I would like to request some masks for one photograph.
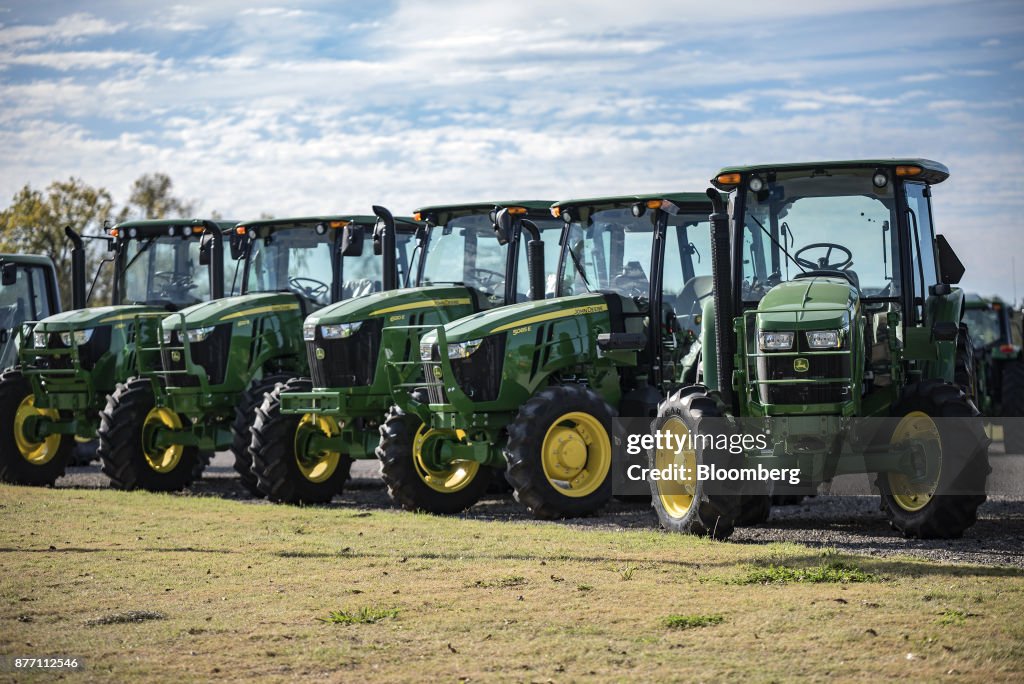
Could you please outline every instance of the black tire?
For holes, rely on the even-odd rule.
[[[772,497],[767,494],[753,494],[742,497],[740,514],[734,524],[739,527],[753,526],[765,523],[769,520],[772,506]]]
[[[956,345],[956,355],[954,373],[954,382],[965,394],[969,400],[977,406],[979,405],[977,375],[977,363],[973,341],[967,325],[960,322]]]
[[[979,412],[959,387],[934,379],[907,386],[893,409],[893,428],[884,432],[891,440],[913,411],[939,421],[926,424],[929,433],[936,435],[940,447],[937,479],[925,494],[901,486],[897,475],[880,473],[876,481],[881,497],[882,508],[894,529],[909,538],[958,538],[976,522],[978,507],[986,500],[985,483],[990,469],[987,456],[989,440],[985,434]],[[914,490],[924,485],[913,485]]]
[[[663,527],[671,531],[722,539],[729,538],[744,510],[744,497],[740,492],[730,488],[729,483],[697,479],[694,473],[693,482],[686,486],[651,478],[652,505]],[[679,420],[689,434],[721,434],[731,429],[721,409],[702,384],[683,388],[670,396],[659,405],[658,414],[652,422],[652,431],[664,429]],[[738,467],[739,458],[732,454],[705,449],[703,442],[696,442],[694,452],[694,467],[704,464],[725,467]],[[649,464],[652,469],[664,468],[665,464],[659,464],[656,451],[652,449],[649,453]],[[686,497],[693,497],[687,506]]]
[[[1004,445],[1006,453],[1020,455],[1024,454],[1024,358],[1004,364],[1002,375],[1002,385],[1001,412],[1003,416],[1010,419],[1004,422]]]
[[[280,413],[280,397],[282,392],[296,391],[306,392],[312,389],[312,381],[304,378],[294,378],[273,388],[256,409],[251,432],[251,442],[248,449],[248,458],[252,465],[251,473],[257,482],[258,491],[272,501],[293,504],[321,504],[330,502],[335,495],[341,492],[345,482],[349,479],[352,460],[347,454],[332,454],[331,461],[336,456],[336,461],[322,478],[318,475],[311,479],[300,468],[295,448],[296,433],[300,426],[301,416]]]
[[[256,415],[256,410],[263,402],[265,393],[271,392],[280,383],[286,383],[291,377],[287,375],[277,374],[254,380],[242,394],[235,406],[235,416],[231,425],[232,439],[231,451],[234,459],[233,466],[243,485],[250,493],[257,497],[264,497],[263,493],[258,487],[257,478],[252,469],[253,464],[249,449],[252,438],[252,430]]]
[[[393,502],[405,510],[444,514],[453,514],[461,512],[476,503],[487,491],[494,469],[486,466],[479,466],[463,486],[453,491],[443,492],[431,487],[420,474],[413,453],[413,442],[423,423],[416,415],[403,412],[400,408],[394,406],[389,409],[379,431],[381,436],[376,454],[381,463],[381,474]],[[426,401],[425,394],[416,394],[418,400]]]
[[[512,493],[514,490],[512,486],[508,481],[506,475],[506,469],[498,467],[491,467],[492,472],[487,490],[487,494],[492,495],[504,496]]]
[[[155,406],[152,384],[148,379],[131,378],[117,386],[100,415],[99,440],[97,452],[102,462],[102,472],[110,477],[113,488],[125,490],[143,489],[149,491],[162,492],[183,490],[200,477],[208,462],[208,453],[200,453],[197,447],[191,446],[168,447],[180,451],[180,455],[167,464],[167,470],[158,470],[147,457],[147,452],[143,443],[145,422]],[[183,427],[190,424],[187,418],[167,411],[167,416]],[[155,457],[160,454],[154,449],[148,452]]]
[[[74,448],[74,438],[70,435],[53,435],[41,442],[35,443],[21,437],[22,448],[14,432],[20,428],[15,423],[19,407],[30,399],[34,402],[31,385],[18,368],[10,368],[0,373],[0,480],[14,484],[41,486],[50,486],[64,473]],[[23,454],[22,447],[29,450]]]
[[[508,427],[508,439],[504,451],[507,464],[507,476],[515,491],[515,498],[538,519],[558,519],[591,515],[605,505],[612,497],[611,450],[612,419],[615,415],[614,409],[591,389],[580,385],[562,385],[549,387],[538,392],[520,407],[517,417]],[[590,434],[591,439],[600,439],[596,451],[585,445],[584,463],[570,466],[563,476],[570,477],[572,472],[588,473],[588,466],[595,469],[590,480],[582,489],[586,494],[569,494],[574,490],[570,481],[558,477],[559,473],[545,473],[544,445],[552,430],[570,413],[587,415],[591,425],[563,426],[569,439],[576,440],[581,428],[588,433],[601,429],[605,434]],[[585,435],[579,439],[588,446]],[[566,482],[564,486],[554,482]]]

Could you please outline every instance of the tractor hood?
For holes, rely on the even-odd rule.
[[[179,313],[184,316],[186,329],[206,327],[228,322],[233,322],[246,317],[263,315],[274,312],[297,311],[301,308],[297,298],[294,294],[274,292],[243,295],[197,304],[184,309]],[[162,327],[166,330],[180,328],[181,317],[173,315],[165,320]]]
[[[448,341],[466,341],[508,331],[535,323],[563,318],[576,317],[606,311],[608,307],[605,297],[597,293],[588,293],[538,301],[524,302],[487,311],[453,321],[445,326],[445,333]]]
[[[423,309],[473,305],[473,296],[465,286],[438,285],[376,293],[339,302],[311,314],[306,320],[306,325],[332,324],[361,321],[388,315],[407,315]]]
[[[168,313],[165,308],[141,305],[120,305],[116,306],[95,307],[73,310],[55,314],[42,320],[34,327],[37,332],[58,332],[87,329],[124,322],[130,323],[135,316],[142,313],[161,312]]]
[[[759,328],[763,330],[818,330],[837,329],[847,325],[859,303],[858,291],[843,277],[820,276],[789,281],[775,286],[762,298],[757,308]]]

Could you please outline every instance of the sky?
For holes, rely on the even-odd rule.
[[[359,212],[381,203],[402,214],[425,204],[496,199],[563,199],[611,194],[703,190],[719,167],[738,164],[907,156],[932,158],[950,167],[951,178],[933,191],[934,220],[967,265],[966,289],[1013,297],[1015,256],[1018,299],[1024,292],[1024,2],[977,0],[814,0],[706,2],[655,0],[621,2],[448,0],[409,2],[207,0],[195,2],[0,0],[0,203],[6,204],[26,182],[38,188],[71,175],[107,189],[123,204],[135,177],[158,170],[172,177],[177,194],[230,218]]]

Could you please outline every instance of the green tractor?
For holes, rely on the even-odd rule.
[[[206,219],[127,221],[116,225],[103,237],[111,254],[104,261],[114,264],[112,306],[87,307],[83,239],[70,229],[65,229],[74,246],[72,254],[73,309],[47,317],[21,330],[18,355],[19,365],[0,374],[0,479],[18,484],[51,485],[63,474],[76,440],[94,440],[99,426],[99,413],[118,383],[134,374],[137,347],[155,341],[158,319],[140,329],[132,324],[137,315],[148,312],[159,316],[224,294],[225,268],[222,232],[229,227]]]
[[[682,193],[585,199],[555,203],[550,211],[564,222],[554,298],[487,311],[454,321],[423,336],[419,348],[423,379],[402,382],[397,377],[408,364],[393,363],[391,375],[395,404],[382,427],[377,453],[385,469],[428,476],[433,473],[474,473],[485,467],[504,468],[518,500],[537,518],[561,518],[591,514],[612,497],[612,421],[615,414],[651,418],[667,392],[695,378],[702,301],[711,296],[711,279],[705,272],[710,242],[706,213],[712,205],[703,194]],[[455,482],[416,501],[416,507],[432,512],[454,513],[474,504],[482,490]]]
[[[984,299],[974,294],[968,294],[963,321],[969,326],[974,342],[977,361],[978,407],[985,416],[998,416],[1010,418],[1003,426],[1004,445],[1007,453],[1024,454],[1024,356],[1021,324],[1011,307],[998,298]]]
[[[957,285],[965,270],[943,236],[934,234],[930,199],[933,186],[949,177],[945,166],[922,158],[765,165],[722,169],[711,184],[731,194],[728,215],[714,190],[712,223],[714,296],[705,304],[701,382],[675,392],[661,404],[650,429],[664,446],[649,450],[650,468],[671,477],[649,479],[654,507],[664,528],[725,539],[748,513],[747,503],[764,498],[785,476],[814,491],[818,485],[844,473],[876,473],[881,505],[894,529],[911,538],[957,538],[975,522],[977,508],[985,499],[988,442],[977,410],[967,395],[972,358],[963,336],[964,295]]]
[[[183,309],[162,319],[159,339],[139,355],[138,375],[122,383],[110,396],[100,420],[99,450],[104,470],[116,488],[171,492],[187,487],[200,473],[204,453],[230,448],[243,486],[258,494],[247,451],[255,412],[266,392],[296,376],[309,375],[301,322],[315,311],[340,300],[363,297],[393,285],[394,272],[401,277],[410,271],[416,248],[417,222],[402,218],[388,230],[372,216],[350,215],[257,220],[240,224],[232,231],[231,248],[239,260],[240,295]]]
[[[2,278],[0,285],[0,369],[7,369],[17,363],[19,332],[25,323],[43,319],[61,311],[61,305],[55,267],[50,257],[28,255],[0,254],[0,271]]]
[[[320,503],[330,501],[347,479],[352,459],[374,458],[380,427],[391,404],[385,360],[417,361],[421,331],[476,312],[545,296],[544,252],[557,250],[561,222],[550,217],[550,202],[517,201],[434,206],[419,209],[415,215],[426,222],[418,268],[395,283],[402,288],[328,306],[306,319],[304,328],[311,378],[297,377],[274,389],[257,410],[250,451],[260,490],[272,500],[291,503]],[[384,462],[383,475],[392,496],[408,508],[427,508],[423,502],[452,488],[485,489],[491,474],[488,469],[427,471],[407,458]],[[418,378],[419,365],[413,364],[414,377],[402,378],[406,382]],[[396,328],[397,334],[384,337],[385,329]],[[415,435],[407,434],[397,437],[411,442]],[[388,217],[386,210],[374,207],[381,215]]]

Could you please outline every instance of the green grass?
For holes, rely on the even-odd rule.
[[[716,614],[709,615],[670,615],[665,620],[665,624],[668,628],[675,629],[689,629],[703,627],[720,624],[724,621],[724,616]]]
[[[320,618],[322,621],[334,624],[372,624],[385,619],[398,617],[398,609],[385,609],[364,606],[354,611],[349,611],[337,610],[333,611],[325,618]]]
[[[1017,569],[944,565],[901,558],[873,558],[786,544],[724,543],[649,530],[599,530],[561,523],[491,522],[335,506],[300,508],[200,497],[94,490],[0,487],[0,655],[45,657],[72,654],[86,661],[75,682],[232,679],[374,681],[580,681],[877,679],[946,680],[956,670],[959,680],[1024,681],[1024,575]],[[714,616],[722,621],[699,627],[689,621]],[[140,614],[161,614],[163,619],[133,620]]]

